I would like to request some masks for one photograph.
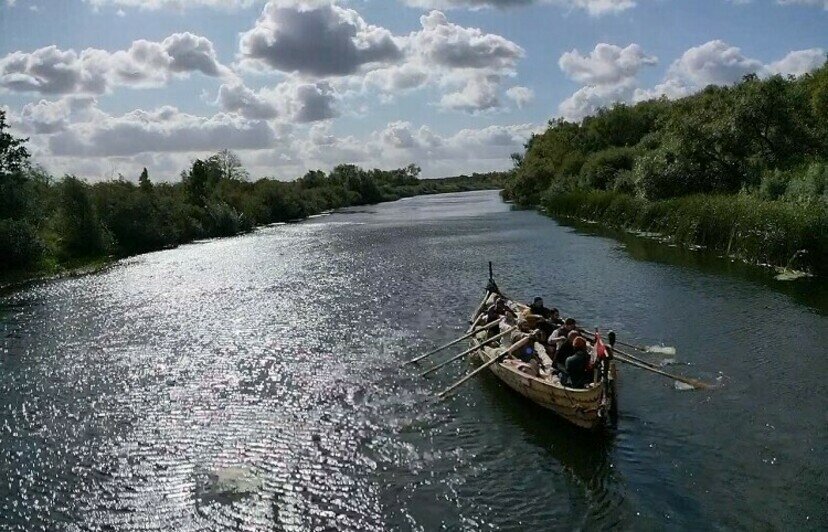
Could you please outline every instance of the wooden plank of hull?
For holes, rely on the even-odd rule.
[[[604,420],[598,415],[603,393],[603,384],[587,389],[578,389],[570,388],[528,375],[507,364],[501,362],[490,366],[490,370],[503,382],[518,393],[580,427],[590,429],[598,427]],[[487,347],[480,351],[479,358],[484,362],[490,360],[501,352],[501,348],[491,348]]]

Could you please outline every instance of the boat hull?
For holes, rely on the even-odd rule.
[[[587,429],[597,429],[606,426],[613,396],[606,384],[602,382],[590,388],[583,389],[569,388],[550,380],[532,376],[522,371],[508,361],[491,364],[489,368],[493,374],[505,384],[521,395],[579,427]],[[499,347],[485,347],[477,353],[481,362],[486,362],[500,355],[504,349]],[[614,363],[610,364],[610,388],[616,376]],[[478,340],[485,340],[482,335]]]

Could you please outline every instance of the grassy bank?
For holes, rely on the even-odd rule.
[[[545,211],[551,215],[593,220],[612,227],[660,234],[671,242],[684,247],[701,247],[714,252],[754,263],[799,269],[819,275],[828,275],[828,212],[820,202],[806,203],[766,200],[749,195],[696,195],[653,201],[618,192],[598,190],[576,190],[562,193],[549,193],[543,196],[541,204]]]

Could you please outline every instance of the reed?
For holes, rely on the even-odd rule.
[[[598,221],[605,225],[626,229],[659,233],[679,246],[690,247],[701,246],[709,250],[753,263],[800,269],[821,276],[828,273],[828,209],[823,201],[816,199],[806,202],[770,201],[748,194],[722,195],[693,195],[657,201],[651,201],[618,192],[598,190],[575,190],[561,193],[547,193],[542,199],[542,205],[548,214]]]

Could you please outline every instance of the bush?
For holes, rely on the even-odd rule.
[[[9,219],[0,219],[0,270],[15,270],[30,266],[38,262],[43,256],[45,249],[44,244],[38,235],[36,228],[26,221]]]
[[[544,196],[543,204],[549,214],[602,221],[607,225],[659,233],[669,237],[677,244],[685,246],[702,246],[719,253],[731,255],[756,263],[787,266],[793,257],[798,257],[793,266],[821,275],[828,273],[828,241],[824,235],[828,234],[828,210],[821,201],[814,200],[807,204],[779,201],[764,201],[748,194],[732,195],[695,195],[659,201],[648,201],[641,198],[609,191],[589,190],[574,190],[567,192]]]
[[[580,173],[581,178],[580,182],[583,187],[602,189],[612,189],[621,172],[633,169],[637,153],[634,148],[626,147],[613,147],[591,154],[581,168]]]

